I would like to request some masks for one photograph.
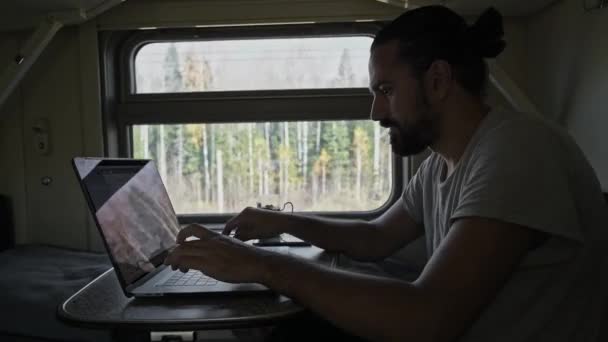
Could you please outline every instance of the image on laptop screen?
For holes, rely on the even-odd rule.
[[[126,283],[130,284],[152,270],[163,261],[167,249],[175,245],[175,240],[180,228],[174,210],[156,167],[152,161],[144,160],[105,160],[75,159],[75,164],[83,185],[90,198],[96,218],[112,257]]]

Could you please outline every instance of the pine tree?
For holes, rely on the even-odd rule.
[[[338,67],[338,72],[336,77],[333,83],[337,87],[351,87],[355,85],[355,75],[353,71],[351,59],[350,55],[347,49],[343,49],[343,50]]]
[[[179,57],[177,49],[174,43],[171,43],[168,49],[164,59],[163,69],[165,77],[164,78],[164,90],[171,93],[178,92],[182,90],[182,76],[179,61]]]

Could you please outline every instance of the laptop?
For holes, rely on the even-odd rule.
[[[121,286],[126,296],[145,297],[218,293],[235,293],[268,292],[268,288],[260,284],[233,284],[219,281],[194,270],[184,273],[178,270],[174,271],[162,263],[174,245],[180,228],[174,209],[155,164],[150,160],[91,158],[76,157],[72,160],[72,164],[95,222],[99,230]],[[275,251],[286,252],[287,247],[273,247]]]

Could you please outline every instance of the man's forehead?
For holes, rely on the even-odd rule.
[[[387,82],[394,78],[397,74],[402,75],[402,71],[409,70],[406,64],[401,61],[399,57],[399,44],[397,40],[376,46],[372,52],[369,64],[370,88],[373,89],[382,83]]]
[[[370,58],[370,66],[378,67],[382,67],[393,66],[399,63],[399,44],[398,40],[394,40],[389,42],[384,43],[377,46],[373,49]]]

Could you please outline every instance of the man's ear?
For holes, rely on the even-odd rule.
[[[442,102],[447,96],[452,85],[453,80],[452,67],[446,60],[435,60],[426,71],[425,76],[425,88],[429,100],[438,103]]]

